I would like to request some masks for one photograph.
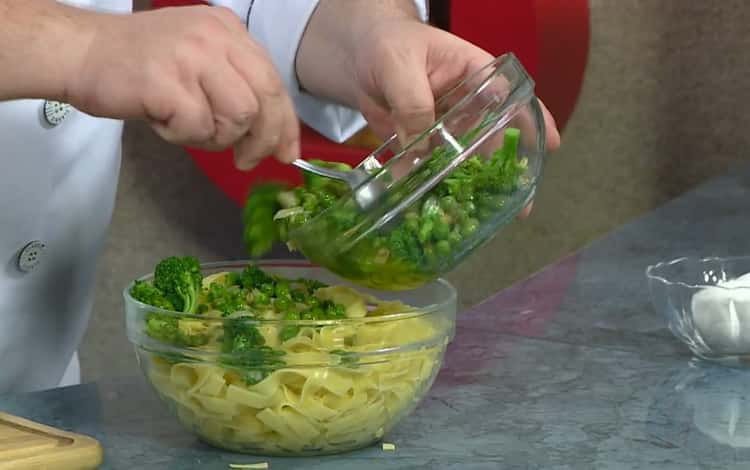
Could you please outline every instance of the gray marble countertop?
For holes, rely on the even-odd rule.
[[[750,467],[750,371],[694,362],[688,350],[669,333],[661,316],[651,307],[644,271],[648,264],[685,255],[733,255],[750,253],[750,167],[741,167],[702,186],[622,228],[460,315],[456,334],[436,383],[420,406],[385,438],[398,446],[394,453],[374,447],[339,456],[305,459],[257,458],[222,452],[202,444],[176,424],[139,375],[111,383],[97,383],[25,395],[0,397],[0,410],[95,437],[104,445],[107,469],[225,469],[229,463],[267,461],[272,469],[491,469],[540,468],[585,470],[594,468],[743,469]]]

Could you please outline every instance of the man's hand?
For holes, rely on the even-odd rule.
[[[76,75],[71,77],[66,88],[68,102],[94,115],[130,119],[147,119],[158,133],[169,142],[220,150],[234,144],[236,165],[243,170],[251,168],[266,155],[273,154],[282,161],[289,162],[299,156],[299,125],[291,100],[265,51],[251,38],[237,16],[228,9],[200,6],[185,8],[172,8],[124,16],[90,15],[91,40]]]
[[[419,22],[413,0],[321,0],[300,46],[297,59],[297,71],[301,85],[312,92],[360,109],[375,132],[381,137],[389,136],[395,131],[406,138],[420,133],[434,122],[435,100],[473,72],[490,63],[495,58],[480,48],[454,35]],[[546,121],[547,147],[553,151],[560,146],[560,137],[554,121],[547,109],[542,106]]]
[[[266,155],[273,154],[287,163],[299,155],[299,124],[291,101],[266,51],[252,40],[237,16],[228,9],[207,7],[172,8],[129,15],[104,14],[71,7],[52,0],[0,0],[0,68],[0,99],[43,98],[65,101],[85,112],[100,117],[147,120],[163,138],[171,142],[211,149],[220,149],[234,145],[236,164],[241,170],[250,168]]]
[[[417,135],[432,125],[435,119],[435,101],[469,75],[492,62],[493,56],[480,48],[452,34],[422,23],[418,19],[412,0],[322,0],[301,43],[297,58],[297,71],[300,83],[307,90],[361,110],[373,130],[383,139],[396,132],[405,140]],[[553,118],[542,103],[546,129],[547,149],[554,152],[560,145],[560,136]],[[529,207],[521,216],[528,214]]]

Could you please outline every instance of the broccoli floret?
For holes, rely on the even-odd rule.
[[[204,345],[209,341],[208,332],[208,327],[205,323],[198,320],[180,319],[173,315],[151,312],[146,315],[146,333],[154,339],[178,346],[194,347]]]
[[[273,293],[275,279],[269,275],[255,265],[248,265],[240,275],[240,282],[244,288],[249,290],[256,289],[263,291],[268,290]]]
[[[174,307],[170,301],[165,298],[162,292],[151,284],[145,281],[136,280],[130,291],[131,296],[136,300],[137,300],[148,305],[167,310],[174,310]]]
[[[281,358],[285,352],[272,349],[265,345],[265,339],[256,327],[248,322],[249,316],[244,316],[226,320],[224,324],[224,337],[222,343],[222,352],[226,354],[220,359],[223,364],[239,369],[246,383],[250,385],[257,383],[262,380],[279,367],[285,364]]]
[[[256,326],[247,321],[253,318],[249,316],[241,316],[235,318],[224,320],[224,334],[222,346],[223,353],[243,353],[255,347],[263,346],[265,343],[265,339]]]
[[[178,335],[181,343],[186,346],[193,347],[205,345],[209,340],[209,326],[204,321],[189,319],[180,319],[178,322]]]
[[[178,343],[178,319],[173,316],[154,312],[150,312],[146,317],[146,333],[153,338],[162,341],[173,344]]]
[[[309,294],[314,293],[317,289],[322,288],[328,287],[328,284],[321,281],[315,279],[299,278],[296,282],[302,285],[307,289]]]
[[[180,257],[173,256],[164,259],[157,264],[154,274],[154,286],[160,290],[177,311],[188,313],[194,313],[197,307],[199,294],[201,289],[202,276],[199,264],[196,258],[190,256]]]
[[[404,262],[408,263],[414,266],[421,266],[423,256],[421,244],[416,235],[404,224],[392,231],[388,236],[389,241],[388,245],[392,255]]]

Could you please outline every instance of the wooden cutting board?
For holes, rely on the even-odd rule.
[[[39,470],[44,469],[67,470],[85,470],[96,469],[102,464],[103,452],[99,443],[90,437],[67,432],[4,413],[0,412],[0,470]]]

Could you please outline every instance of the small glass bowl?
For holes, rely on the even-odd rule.
[[[545,155],[545,124],[539,103],[534,94],[534,84],[516,57],[508,53],[471,75],[436,102],[436,124],[402,148],[396,139],[391,139],[372,154],[379,161],[386,161],[382,169],[370,176],[387,189],[373,206],[362,212],[351,196],[344,197],[320,214],[288,234],[289,242],[310,260],[359,285],[382,290],[407,290],[424,285],[452,269],[514,219],[532,199],[541,176]]]
[[[185,428],[210,445],[236,452],[264,455],[303,456],[341,453],[373,444],[401,420],[412,412],[430,388],[441,366],[446,346],[454,336],[456,312],[456,291],[447,281],[437,280],[418,289],[406,292],[386,293],[357,288],[359,292],[375,296],[380,300],[401,302],[409,307],[391,305],[383,315],[320,321],[262,319],[259,312],[248,311],[254,318],[231,324],[228,319],[168,311],[146,305],[133,299],[128,285],[124,292],[127,333],[135,348],[139,364],[148,382]],[[148,318],[176,318],[180,331],[204,334],[217,339],[198,347],[176,346],[145,334]],[[332,285],[352,285],[309,263],[289,261],[266,261],[256,264],[266,272],[290,279],[313,279]],[[256,327],[266,339],[265,347],[241,354],[223,354],[218,344],[225,328]],[[203,263],[203,279],[212,274],[242,270],[249,262]],[[293,341],[281,339],[281,332],[289,328],[298,329]],[[151,274],[140,279],[151,280]]]
[[[750,257],[712,257],[699,259],[685,257],[649,266],[646,271],[653,303],[656,310],[664,315],[673,334],[687,345],[694,354],[700,358],[735,365],[750,363]]]

